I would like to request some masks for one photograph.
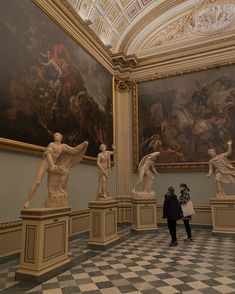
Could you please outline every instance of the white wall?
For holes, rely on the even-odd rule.
[[[195,205],[209,205],[209,200],[211,197],[215,197],[215,186],[214,182],[215,180],[213,175],[209,180],[207,177],[207,171],[203,172],[184,172],[166,173],[162,173],[155,178],[153,188],[157,195],[158,203],[162,203],[164,199],[164,195],[165,195],[169,186],[173,186],[178,197],[180,193],[179,186],[180,183],[185,183],[189,186],[190,190],[190,195],[192,200]],[[235,185],[229,184],[225,184],[224,187],[226,194],[235,195]],[[132,184],[138,179],[138,174],[132,174]]]
[[[37,166],[40,161],[40,156],[36,156],[18,152],[13,152],[0,150],[0,221],[18,219],[29,188],[32,184]],[[69,185],[69,194],[70,200],[69,200],[72,210],[88,208],[88,202],[95,199],[97,190],[97,168],[95,164],[80,163],[79,165],[74,167],[70,172]],[[46,180],[46,175],[43,181],[31,203],[31,207],[43,207],[43,204],[47,197]],[[112,196],[115,192],[115,168],[113,170],[109,180],[109,191]]]

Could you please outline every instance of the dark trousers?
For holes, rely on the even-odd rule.
[[[177,221],[175,220],[171,220],[167,219],[168,228],[171,236],[172,242],[173,242],[177,241],[176,234],[176,225]]]
[[[189,220],[187,219],[183,219],[183,220],[187,234],[188,238],[192,238],[191,232],[191,228],[189,222]]]

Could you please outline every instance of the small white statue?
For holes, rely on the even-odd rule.
[[[99,171],[98,180],[98,191],[97,200],[108,200],[112,198],[108,195],[107,187],[108,181],[111,171],[111,155],[115,154],[114,153],[114,151],[110,151],[106,150],[106,146],[105,144],[101,144],[100,147],[101,152],[98,154],[97,159],[98,173]],[[111,148],[115,149],[114,147]]]
[[[35,180],[30,190],[27,198],[24,204],[24,208],[28,208],[30,201],[36,192],[43,179],[45,174],[48,173],[47,181],[48,197],[45,203],[45,207],[52,207],[50,208],[68,206],[68,197],[67,186],[69,174],[70,169],[81,161],[87,149],[88,143],[87,141],[80,144],[75,147],[71,147],[66,144],[61,143],[63,136],[58,132],[54,134],[54,142],[50,143],[47,147],[45,151],[42,159],[38,167],[36,174]]]
[[[231,154],[232,150],[232,141],[228,141],[227,144],[228,147],[227,152],[220,154],[216,154],[216,151],[212,148],[208,150],[208,154],[212,159],[209,160],[209,172],[207,176],[209,177],[213,174],[213,169],[215,169],[216,176],[215,174],[216,191],[216,195],[217,197],[221,197],[225,196],[225,192],[224,192],[222,183],[234,183],[235,185],[235,168],[229,161],[227,157]]]
[[[154,197],[155,193],[152,189],[153,179],[154,181],[154,175],[159,175],[154,166],[156,157],[161,153],[159,152],[154,152],[150,154],[149,154],[142,158],[140,162],[138,167],[139,179],[136,183],[135,187],[133,188],[132,193],[133,196],[148,197]],[[137,186],[144,181],[144,191],[136,191]]]

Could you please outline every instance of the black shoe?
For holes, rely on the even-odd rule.
[[[176,241],[172,242],[168,245],[171,246],[177,246],[178,244],[178,242]]]
[[[189,243],[193,241],[193,239],[191,238],[187,238],[183,240],[185,241],[183,242]]]

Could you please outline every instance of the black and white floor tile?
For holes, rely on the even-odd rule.
[[[124,293],[135,294],[139,293],[148,294],[163,293],[163,294],[186,293],[194,294],[201,293],[213,294],[220,293],[235,293],[235,238],[230,236],[212,236],[210,229],[193,228],[194,241],[188,244],[184,243],[185,233],[183,226],[178,229],[178,241],[179,243],[177,247],[169,247],[169,235],[166,227],[161,225],[156,234],[148,234],[131,236],[125,241],[104,252],[98,254],[58,276],[51,279],[26,291],[25,293],[36,294],[73,294],[78,293],[99,294],[117,294]],[[16,285],[2,291],[5,293],[21,293],[19,292],[14,292]]]
[[[19,283],[15,280],[15,273],[19,265],[19,259],[15,259],[17,260],[12,261],[2,264],[0,264],[0,291],[1,291],[10,287]],[[90,255],[93,255],[88,253],[90,252],[87,248],[87,244],[89,236],[88,234],[81,234],[83,235],[79,235],[79,238],[69,242],[69,256],[70,260],[75,260],[79,257],[83,256],[86,252],[88,257]],[[124,237],[129,234],[130,234],[130,226],[128,225],[118,226],[118,233],[119,237]]]

